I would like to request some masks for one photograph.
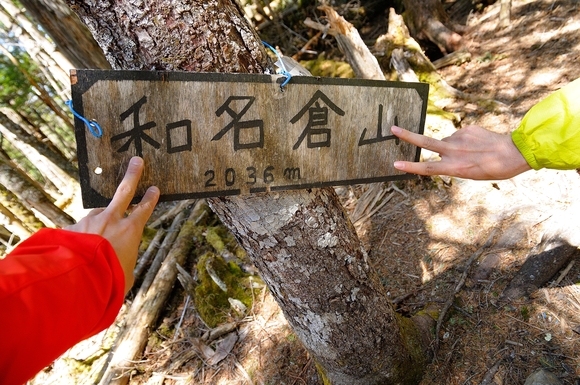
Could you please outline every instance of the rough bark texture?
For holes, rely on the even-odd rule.
[[[249,26],[234,2],[221,0],[205,1],[193,1],[161,0],[142,2],[119,1],[114,3],[107,1],[86,2],[73,0],[67,0],[70,6],[87,26],[101,47],[113,69],[174,70],[181,70],[199,72],[236,72],[263,73],[269,68],[267,57],[256,34]]]
[[[20,0],[20,2],[50,36],[60,51],[71,63],[76,68],[95,68],[108,69],[110,66],[100,48],[86,27],[62,0]]]
[[[290,323],[318,363],[327,384],[396,384],[417,383],[425,362],[423,330],[407,319],[399,319],[391,307],[375,272],[370,267],[360,243],[333,190],[323,189],[212,199],[210,204],[248,252],[279,303]],[[255,32],[251,29],[235,4],[229,1],[150,1],[140,7],[129,1],[115,3],[67,1],[89,27],[114,69],[143,69],[230,72],[271,72],[268,58]]]
[[[38,153],[45,157],[64,172],[72,179],[77,180],[78,178],[78,171],[75,167],[69,160],[65,158],[61,152],[58,153],[52,150],[46,142],[37,138],[36,136],[30,134],[21,126],[14,121],[19,120],[19,116],[12,111],[6,108],[0,108],[0,124],[19,138],[23,142],[35,148]],[[11,117],[5,114],[9,114],[14,115]]]
[[[238,240],[250,254],[262,277],[278,301],[287,319],[296,333],[316,359],[331,384],[391,384],[412,383],[420,378],[421,369],[418,362],[424,354],[419,339],[404,341],[399,330],[399,323],[375,271],[369,266],[366,254],[333,189],[299,190],[288,194],[253,195],[242,200],[236,197],[211,200],[211,207],[228,225]],[[415,329],[412,334],[416,338]]]
[[[51,222],[60,227],[64,227],[71,224],[75,223],[74,219],[59,208],[55,206],[50,197],[36,187],[22,175],[7,163],[0,159],[0,185],[4,186],[17,196],[20,201],[29,209],[35,209],[48,218]]]

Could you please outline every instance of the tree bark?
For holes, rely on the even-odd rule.
[[[74,127],[70,119],[66,114],[62,108],[56,104],[52,97],[42,86],[38,84],[30,74],[22,67],[18,61],[8,50],[1,46],[0,47],[0,52],[8,57],[11,61],[25,76],[34,88],[38,93],[37,95],[47,107],[51,109],[57,116],[61,118],[64,123],[72,130],[74,130]]]
[[[331,384],[405,384],[418,382],[427,359],[420,334],[429,335],[428,330],[421,330],[411,323],[396,316],[376,273],[370,266],[365,252],[333,189],[300,190],[286,194],[255,195],[246,198],[228,197],[210,200],[211,207],[229,227],[240,243],[248,252],[297,335],[315,358],[325,378]]]
[[[70,9],[63,0],[20,0],[20,2],[51,37],[59,50],[71,63],[76,68],[95,68],[108,69],[110,66],[102,51],[87,28]]]
[[[0,184],[12,192],[20,201],[26,207],[30,210],[35,209],[51,221],[55,226],[64,227],[75,223],[74,219],[67,214],[55,205],[50,197],[45,193],[36,187],[29,179],[25,177],[12,166],[5,159],[0,159]]]
[[[422,326],[397,316],[390,304],[376,273],[370,266],[355,232],[332,188],[210,199],[209,203],[249,254],[283,310],[289,322],[314,357],[326,382],[332,384],[409,384],[418,382],[426,361],[424,336],[430,334]],[[130,1],[120,1],[113,4],[66,0],[91,30],[115,69],[183,70],[194,71],[272,73],[270,62],[258,38],[233,1],[174,0],[152,0],[139,8]]]
[[[2,22],[6,25],[25,46],[28,53],[49,70],[48,73],[56,79],[61,85],[55,89],[61,90],[63,86],[70,85],[68,71],[73,68],[71,64],[55,47],[38,29],[12,1],[8,0],[2,0],[0,3],[6,14],[10,16],[10,21],[2,17]],[[15,23],[19,28],[13,28]],[[69,86],[65,88],[69,93]]]
[[[25,131],[9,119],[0,111],[0,134],[11,143],[13,147],[17,149],[28,158],[46,179],[50,181],[53,185],[57,187],[61,195],[69,197],[73,195],[75,191],[75,186],[78,186],[78,182],[74,179],[72,175],[68,174],[63,168],[69,169],[68,163],[61,159],[60,165],[55,163],[56,158],[56,154],[49,152],[45,146],[37,141],[33,136],[27,135]]]
[[[31,134],[17,122],[21,122],[21,116],[8,108],[0,108],[0,124],[19,138],[23,142],[35,148],[41,155],[45,157],[56,166],[74,180],[78,180],[78,171],[75,167],[64,155],[60,150],[54,146],[50,146],[47,142],[47,137],[42,134],[42,140]]]

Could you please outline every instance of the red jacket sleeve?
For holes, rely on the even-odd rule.
[[[75,344],[107,328],[114,320],[123,302],[124,294],[124,274],[114,250],[108,241],[101,236],[53,229],[43,229],[19,245],[4,259],[0,260],[0,385],[21,385]]]

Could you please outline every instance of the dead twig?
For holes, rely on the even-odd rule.
[[[176,264],[183,264],[191,246],[190,239],[193,233],[193,226],[182,226],[178,236],[170,251],[157,272],[150,285],[146,287],[142,286],[125,318],[125,327],[119,334],[115,347],[111,350],[112,358],[99,383],[106,384],[125,385],[129,379],[125,367],[133,360],[140,355],[147,341],[150,329],[155,323],[170,293],[177,276]],[[191,213],[188,221],[193,223],[193,218],[199,215],[201,208],[198,203]]]
[[[150,263],[154,253],[160,245],[162,240],[166,233],[164,229],[159,229],[153,239],[150,243],[146,250],[140,258],[134,270],[135,281],[138,281],[143,273],[147,265]]]
[[[494,377],[497,372],[498,371],[501,364],[504,359],[504,357],[500,357],[500,358],[496,360],[496,361],[489,370],[488,370],[483,379],[479,384],[480,385],[490,385],[493,383]]]
[[[196,200],[185,200],[180,202],[175,206],[157,219],[150,224],[149,227],[154,229],[171,221],[175,218],[176,215],[183,211],[189,206],[195,205]]]
[[[557,279],[557,280],[553,282],[549,285],[549,287],[553,287],[551,288],[558,286],[571,269],[575,263],[575,262],[573,259],[568,265],[561,273]]]
[[[486,250],[492,245],[494,237],[497,231],[493,230],[490,235],[482,247],[478,249],[475,253],[473,253],[465,264],[464,271],[453,293],[445,304],[444,308],[440,313],[437,322],[435,334],[435,338],[433,343],[433,347],[434,355],[438,355],[437,354],[439,347],[439,336],[441,327],[444,320],[448,311],[452,305],[455,299],[455,297],[463,287],[466,281],[469,271],[470,267],[475,260],[480,257],[482,253]]]

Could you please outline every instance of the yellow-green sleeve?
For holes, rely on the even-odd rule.
[[[549,96],[531,108],[525,116],[517,129],[512,132],[512,140],[532,168],[537,170],[543,168],[558,169],[562,170],[580,168],[580,79],[577,79]]]

